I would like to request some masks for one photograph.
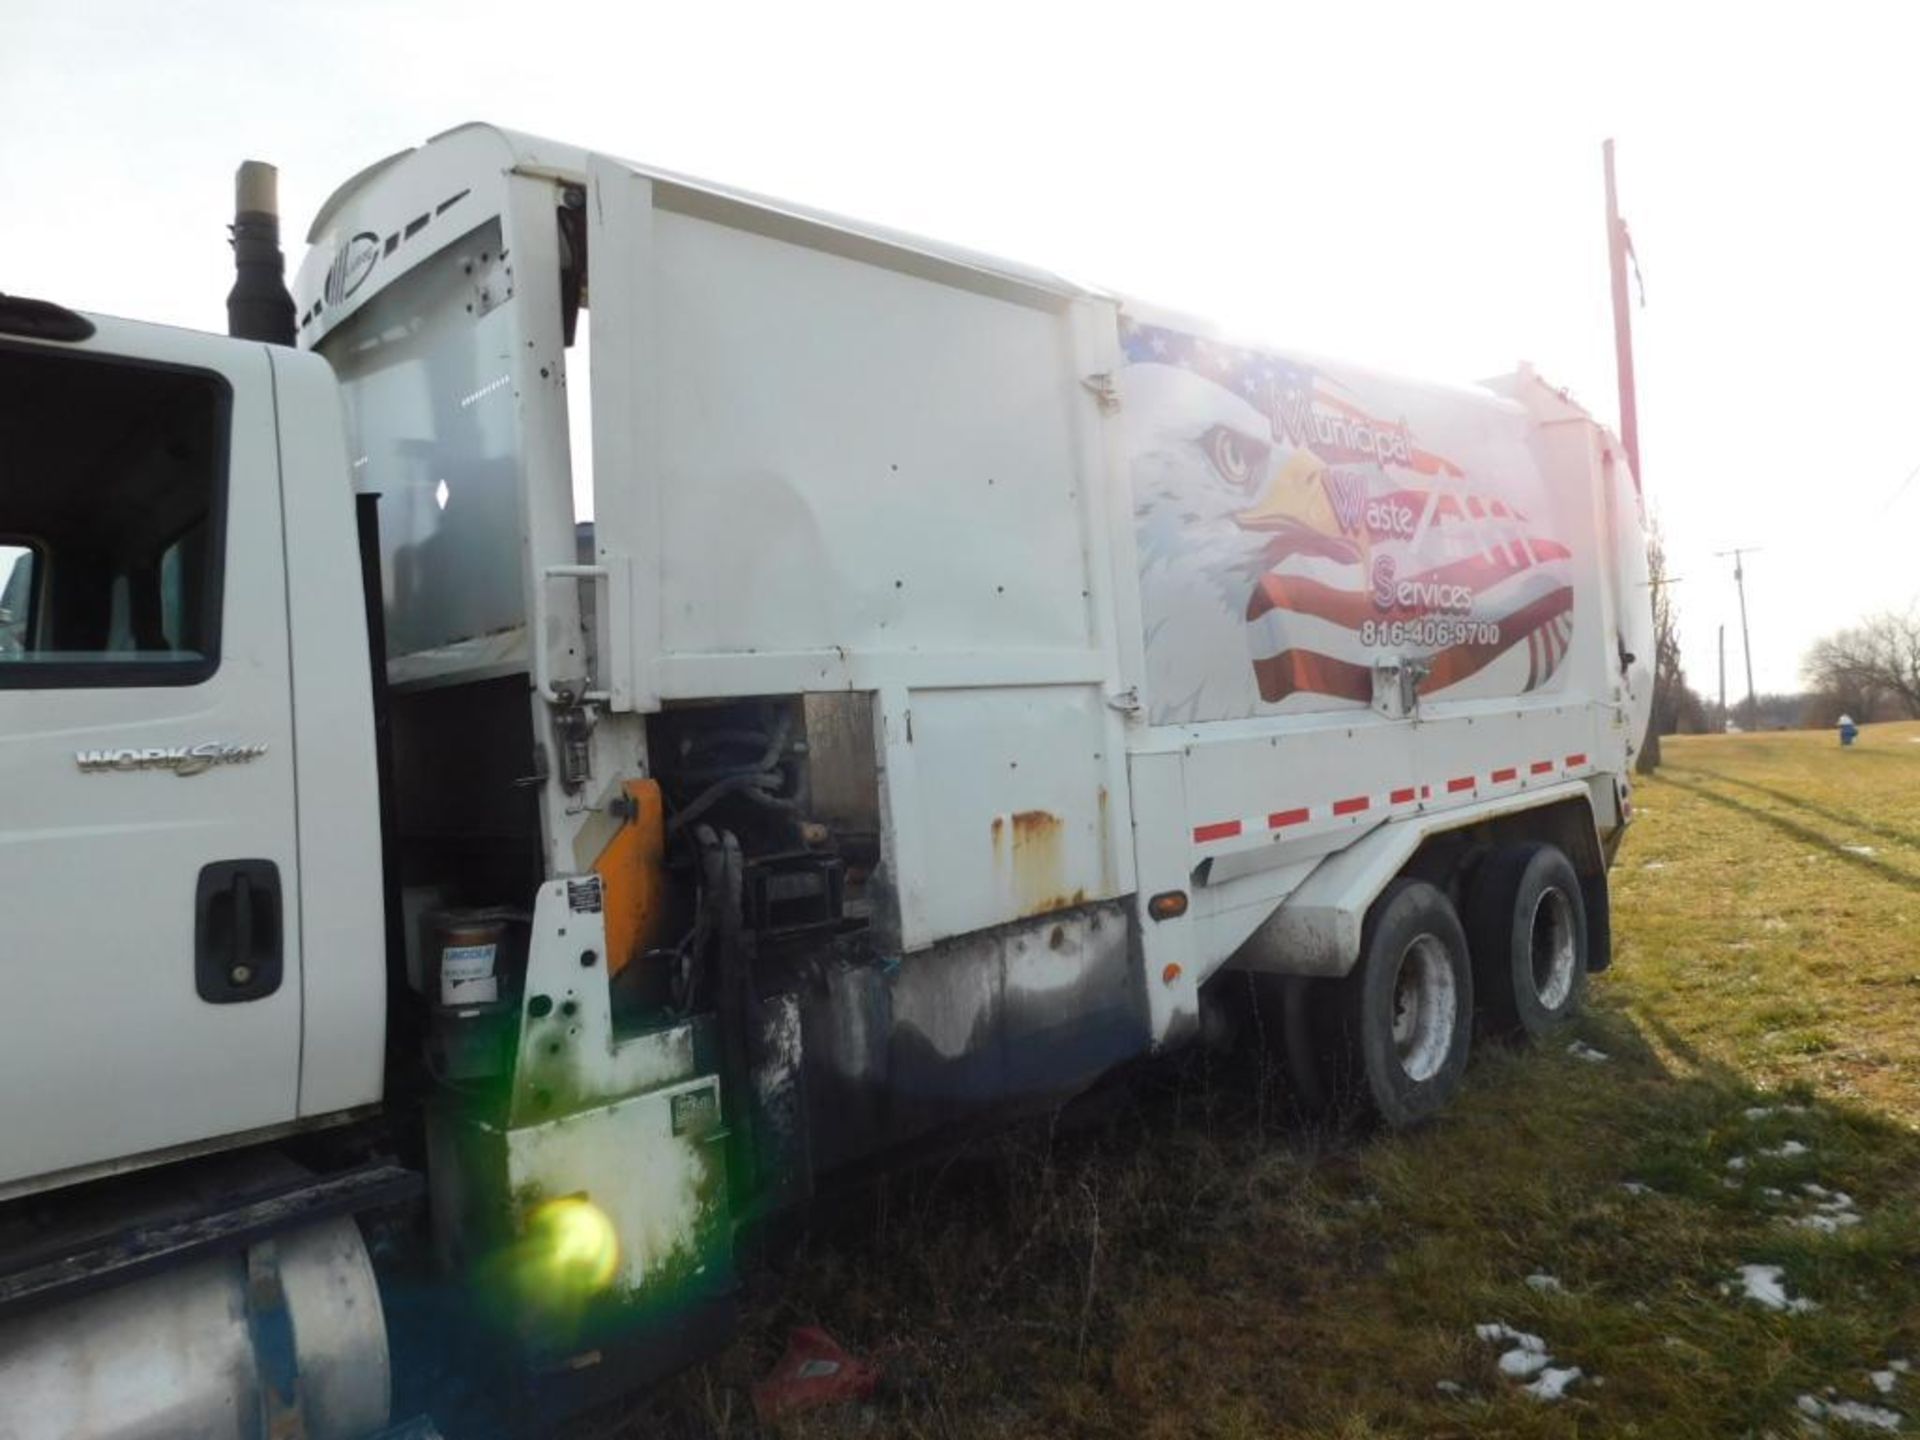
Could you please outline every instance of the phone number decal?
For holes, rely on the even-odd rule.
[[[1370,646],[1414,646],[1442,648],[1458,645],[1498,645],[1501,638],[1501,627],[1498,621],[1479,621],[1443,616],[1429,616],[1415,619],[1388,621],[1363,621],[1360,627],[1361,643]]]

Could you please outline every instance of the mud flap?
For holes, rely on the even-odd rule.
[[[1598,973],[1609,969],[1612,962],[1609,880],[1605,871],[1581,875],[1581,892],[1587,919],[1588,944],[1587,953],[1587,969],[1589,973]]]

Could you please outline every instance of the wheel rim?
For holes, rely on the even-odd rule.
[[[1557,887],[1542,891],[1535,903],[1530,925],[1530,967],[1535,992],[1542,1006],[1550,1010],[1557,1009],[1566,1002],[1574,984],[1576,953],[1573,912],[1569,897]]]
[[[1392,1036],[1398,1061],[1409,1078],[1417,1083],[1429,1080],[1442,1069],[1452,1049],[1459,1000],[1456,977],[1446,947],[1438,937],[1426,933],[1413,939],[1400,956],[1393,992]]]

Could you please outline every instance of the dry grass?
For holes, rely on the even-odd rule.
[[[1920,726],[1885,726],[1844,753],[1827,734],[1672,740],[1663,777],[1640,788],[1642,814],[1615,868],[1617,958],[1578,1033],[1611,1061],[1483,1048],[1454,1112],[1418,1135],[1367,1140],[1317,1136],[1269,1122],[1246,1077],[1193,1066],[1128,1088],[1100,1121],[1065,1135],[1034,1127],[850,1199],[756,1271],[738,1343],[643,1407],[587,1428],[603,1435],[757,1435],[745,1390],[773,1361],[791,1324],[814,1321],[887,1365],[890,1383],[878,1401],[789,1422],[792,1436],[1731,1436],[1798,1433],[1797,1396],[1836,1394],[1898,1406],[1920,1430],[1920,1375],[1879,1398],[1864,1375],[1895,1355],[1920,1359],[1920,852]],[[1561,1405],[1518,1394],[1472,1326],[1497,1319],[1544,1336],[1559,1363],[1587,1373]],[[1783,1316],[1721,1292],[1742,1263],[1775,1263],[1818,1310]],[[1864,1222],[1831,1237],[1793,1226],[1806,1181],[1849,1192]],[[1533,1272],[1557,1276],[1564,1294],[1529,1288]],[[1760,1155],[1792,1138],[1805,1155]],[[1806,1106],[1750,1119],[1752,1106]]]

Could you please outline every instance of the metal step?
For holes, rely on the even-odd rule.
[[[324,1176],[301,1176],[252,1192],[225,1207],[145,1225],[135,1225],[82,1243],[47,1247],[9,1257],[0,1271],[0,1317],[105,1288],[217,1253],[240,1250],[258,1240],[326,1219],[412,1202],[424,1192],[424,1176],[388,1162],[371,1164]]]

